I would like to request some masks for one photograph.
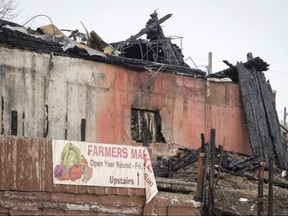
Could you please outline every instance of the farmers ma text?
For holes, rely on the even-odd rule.
[[[92,145],[88,145],[88,156],[107,157],[118,158],[122,158],[141,159],[148,160],[148,156],[144,149],[142,148],[131,148],[131,151],[129,152],[128,148],[121,146],[118,147],[114,146]]]

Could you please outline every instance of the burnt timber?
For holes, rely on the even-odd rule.
[[[251,146],[254,155],[257,156],[260,161],[265,161],[268,165],[270,160],[276,159],[276,162],[279,168],[287,169],[287,157],[285,153],[284,143],[282,141],[279,121],[273,100],[272,91],[270,85],[266,81],[264,74],[255,67],[248,68],[242,63],[237,63],[237,67],[242,101],[247,122]],[[248,54],[248,61],[253,59],[252,54]]]

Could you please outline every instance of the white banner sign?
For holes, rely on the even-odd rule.
[[[58,140],[52,140],[53,158],[53,184],[60,184],[79,185],[94,186],[118,187],[141,188],[146,188],[146,204],[156,195],[158,191],[149,154],[145,147],[138,147],[122,145],[81,142],[76,141]]]

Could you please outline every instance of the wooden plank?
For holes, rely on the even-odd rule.
[[[272,159],[276,158],[278,167],[283,169],[287,169],[287,161],[281,137],[280,126],[277,114],[273,100],[272,90],[267,83],[264,75],[261,71],[257,71],[254,67],[248,69],[243,63],[237,63],[237,69],[238,71],[240,88],[243,106],[248,125],[249,136],[253,153],[255,155],[262,161],[269,163],[270,158]]]
[[[242,100],[244,110],[248,126],[249,136],[251,144],[252,151],[254,155],[258,156],[258,150],[257,145],[258,141],[260,138],[260,134],[259,134],[255,124],[254,125],[255,119],[255,111],[253,107],[255,106],[255,103],[253,99],[251,94],[252,90],[251,84],[251,80],[253,77],[251,78],[249,71],[246,69],[242,63],[238,63],[237,66],[239,76],[239,80],[241,76],[241,81],[239,81]],[[253,134],[253,136],[250,135]]]
[[[263,202],[264,204],[263,196],[263,192],[264,176],[264,171],[265,163],[261,161],[259,165],[258,176],[258,202],[257,200],[258,204],[258,210],[257,208],[258,215],[262,215],[263,213]]]
[[[269,161],[269,176],[268,180],[269,184],[268,195],[268,215],[273,215],[273,189],[274,173],[274,161],[275,160],[271,159]]]
[[[215,190],[214,192],[215,185],[214,178],[215,170],[216,148],[215,144],[216,136],[216,131],[215,129],[211,129],[210,138],[210,146],[211,150],[210,153],[209,172],[209,185],[208,196],[208,200],[207,211],[208,215],[214,215],[214,211],[215,207],[214,204]]]
[[[263,73],[257,73],[258,82],[260,83],[260,86],[262,94],[263,102],[265,109],[266,114],[267,126],[268,127],[270,136],[272,140],[272,145],[269,150],[269,151],[273,152],[275,151],[276,160],[278,167],[284,169],[288,169],[287,160],[287,156],[285,152],[285,146],[282,140],[280,124],[275,105],[273,102],[273,95],[272,90],[270,86],[266,81],[265,77]],[[272,154],[271,157],[274,161],[274,158]]]
[[[254,84],[252,84],[252,89],[254,89],[254,93],[252,95],[255,99],[256,103],[254,108],[255,110],[255,114],[256,122],[254,122],[257,126],[260,133],[260,138],[258,148],[259,153],[260,151],[260,155],[265,155],[260,159],[264,159],[265,156],[265,160],[265,161],[269,162],[269,154],[271,154],[271,157],[274,157],[273,151],[269,151],[271,150],[272,142],[271,138],[269,135],[269,133],[266,118],[266,114],[262,96],[260,84],[257,78],[257,74],[262,72],[256,71],[256,69],[252,67],[249,71],[253,77]]]

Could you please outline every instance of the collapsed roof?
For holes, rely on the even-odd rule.
[[[94,31],[82,33],[77,30],[68,30],[64,29],[60,30],[52,24],[46,26],[38,27],[35,31],[17,24],[2,20],[0,20],[0,42],[7,45],[20,48],[57,54],[80,58],[124,66],[139,71],[143,71],[148,69],[153,70],[161,70],[163,72],[170,72],[190,76],[205,76],[205,72],[198,69],[191,68],[184,62],[181,50],[171,43],[168,38],[166,39],[162,30],[161,39],[153,39],[147,40],[139,39],[137,38],[144,34],[150,35],[156,25],[158,30],[162,28],[158,25],[164,20],[160,19],[159,21],[152,22],[152,24],[148,24],[144,31],[142,31],[140,36],[131,37],[130,39],[118,43],[110,44],[107,43]],[[62,31],[68,31],[71,34],[67,37]],[[140,49],[142,53],[146,49],[147,53],[143,55],[139,55]],[[140,46],[134,46],[134,44],[140,44]],[[178,55],[177,59],[172,57]],[[151,45],[156,43],[158,46]]]

